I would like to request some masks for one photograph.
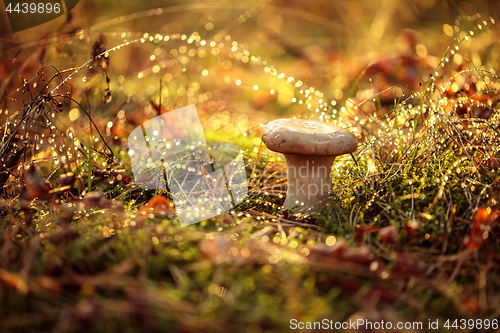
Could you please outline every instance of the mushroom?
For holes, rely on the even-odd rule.
[[[357,148],[357,138],[349,131],[327,123],[317,121],[294,119],[278,119],[267,124],[262,136],[262,140],[270,150],[284,154],[287,167],[288,184],[286,200],[283,207],[291,208],[297,205],[302,206],[312,213],[318,213],[321,209],[321,201],[327,198],[332,188],[331,169],[336,156],[354,152]]]

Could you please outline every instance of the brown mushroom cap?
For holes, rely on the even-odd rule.
[[[337,156],[354,152],[357,148],[357,140],[354,134],[345,129],[326,123],[317,121],[297,119],[278,119],[267,124],[261,138],[270,150],[286,154],[314,155]]]

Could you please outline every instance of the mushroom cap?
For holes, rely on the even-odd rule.
[[[338,156],[356,151],[357,147],[357,140],[354,134],[345,129],[326,123],[318,121],[295,119],[278,119],[267,124],[261,138],[270,150],[286,154],[315,155]]]

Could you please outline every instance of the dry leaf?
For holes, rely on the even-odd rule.
[[[62,292],[62,287],[58,281],[52,278],[45,276],[40,276],[42,277],[35,278],[31,280],[31,283],[35,286],[50,292],[52,293],[59,294]]]
[[[25,180],[25,192],[28,200],[32,200],[36,198],[41,199],[49,198],[48,197],[51,187],[48,183],[46,183],[43,177],[39,173],[33,163],[29,168],[26,173]]]
[[[389,226],[382,228],[379,230],[379,234],[383,243],[390,245],[397,245],[398,241],[398,231],[397,227],[393,225],[389,225]]]
[[[374,233],[378,231],[379,229],[378,227],[371,225],[366,225],[360,226],[358,225],[354,239],[356,242],[356,243],[360,244],[364,242],[365,235],[370,233]]]
[[[68,173],[61,175],[58,179],[58,183],[63,186],[71,186],[71,188],[76,180],[76,176],[72,173]]]
[[[4,284],[9,288],[17,291],[23,294],[27,294],[29,289],[28,290],[28,286],[26,283],[19,275],[0,269],[0,281]]]
[[[396,254],[396,266],[394,270],[399,273],[407,275],[421,275],[425,273],[427,266],[423,261],[417,260],[408,252],[404,251],[398,251]]]
[[[93,191],[95,192],[91,192],[87,193],[83,199],[83,202],[86,208],[105,208],[110,206],[110,202],[104,195],[102,191]]]
[[[463,242],[467,249],[476,249],[480,248],[485,240],[489,237],[489,233],[494,226],[498,223],[498,219],[500,215],[500,210],[496,207],[489,207],[485,208],[479,208],[476,212],[472,221],[472,227],[470,235],[465,238]]]
[[[156,196],[150,199],[146,205],[141,208],[139,212],[143,215],[147,215],[151,213],[155,214],[166,213],[175,213],[174,203],[164,196],[160,195],[156,195]]]

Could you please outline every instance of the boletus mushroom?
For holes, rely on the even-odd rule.
[[[262,136],[262,140],[270,150],[284,154],[287,167],[288,186],[286,199],[283,207],[291,208],[297,205],[304,208],[306,212],[317,213],[321,210],[322,200],[327,198],[332,189],[331,169],[336,156],[354,152],[357,148],[357,139],[352,133],[345,129],[324,122],[296,119],[278,119],[267,124]]]

